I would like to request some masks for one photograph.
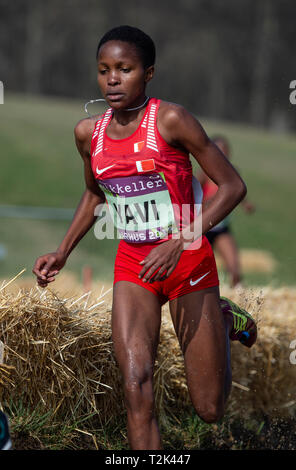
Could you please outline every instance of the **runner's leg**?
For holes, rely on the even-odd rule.
[[[229,331],[231,327],[231,319],[223,316],[220,306],[219,287],[212,287],[203,290],[190,293],[170,301],[170,311],[175,329],[184,357],[186,377],[190,396],[197,413],[203,420],[209,423],[219,420],[224,414],[226,401],[231,389],[231,373]]]
[[[154,363],[158,344],[161,319],[161,307],[157,296],[143,287],[128,281],[120,281],[115,283],[113,291],[112,332],[115,353],[123,379],[128,422],[128,438],[131,449],[146,450],[157,450],[162,448],[158,426],[155,415],[154,404],[153,379]]]
[[[237,245],[234,238],[231,233],[222,233],[217,236],[215,240],[215,244],[214,245],[218,252],[221,256],[225,264],[227,270],[230,275],[231,281],[231,286],[233,287],[238,284],[241,280],[241,276],[239,258],[239,254],[238,250]]]

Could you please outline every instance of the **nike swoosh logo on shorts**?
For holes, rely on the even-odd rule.
[[[190,281],[190,285],[193,286],[197,284],[199,282],[206,276],[212,271],[210,271],[208,272],[196,280],[194,282],[191,278]]]
[[[100,175],[108,169],[116,165],[114,164],[112,165],[111,165],[100,170],[97,168],[96,167],[96,172],[99,176]]]

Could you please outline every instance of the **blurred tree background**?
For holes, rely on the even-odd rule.
[[[4,84],[5,91],[79,98],[85,100],[99,96],[96,80],[96,50],[99,39],[107,30],[120,24],[129,24],[139,27],[153,37],[157,50],[157,78],[151,85],[149,93],[167,100],[180,103],[196,114],[206,117],[259,125],[277,131],[295,130],[296,119],[293,107],[289,102],[289,84],[296,76],[296,63],[294,59],[295,31],[295,0],[228,0],[224,2],[217,0],[153,0],[147,1],[117,0],[53,0],[46,2],[35,0],[0,0],[0,78]]]

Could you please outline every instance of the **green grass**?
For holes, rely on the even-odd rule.
[[[1,123],[0,128],[1,161],[0,188],[1,204],[25,205],[70,208],[76,207],[84,190],[83,165],[74,143],[73,130],[78,120],[84,117],[83,101],[16,95],[6,95],[4,104],[0,106]],[[294,285],[296,280],[294,234],[296,230],[296,219],[294,215],[296,160],[296,138],[290,135],[274,135],[265,131],[223,122],[212,122],[200,119],[209,135],[216,133],[225,134],[231,142],[233,161],[247,183],[249,200],[255,203],[257,210],[253,215],[246,215],[239,206],[232,215],[232,225],[234,233],[240,247],[258,249],[270,251],[278,262],[277,270],[272,274],[246,273],[245,280],[247,284]],[[70,222],[54,221],[38,221],[1,218],[0,244],[5,247],[8,256],[0,260],[0,277],[11,277],[24,267],[30,272],[36,256],[54,250],[61,240]],[[73,252],[66,267],[80,275],[82,264],[92,265],[95,277],[111,280],[117,241],[97,240],[92,229]],[[198,166],[193,159],[194,170]]]
[[[198,417],[192,407],[185,407],[178,405],[178,416],[173,418],[162,414],[159,418],[160,428],[164,450],[223,450],[285,449],[291,450],[295,449],[295,417],[280,419],[261,416],[244,418],[235,417],[228,414],[217,424],[207,424]],[[108,423],[102,426],[96,416],[80,417],[58,417],[51,411],[45,413],[41,406],[30,410],[22,405],[21,401],[16,404],[11,403],[4,409],[9,419],[12,442],[14,450],[97,450],[129,450],[126,427],[126,414],[111,417]]]
[[[4,225],[1,224],[1,243],[5,244],[7,252],[7,256],[1,260],[0,269],[0,276],[5,278],[6,280],[19,272],[24,268],[27,268],[26,276],[30,276],[35,261],[38,256],[42,254],[54,251],[59,244],[67,230],[68,223],[61,221],[54,221],[42,222],[34,220],[27,221],[19,219],[6,219]],[[116,252],[117,241],[103,240],[99,241],[94,236],[93,229],[89,232],[72,253],[67,262],[66,269],[75,272],[80,281],[81,279],[83,266],[87,265],[92,267],[95,277],[110,282],[113,280],[113,268]]]

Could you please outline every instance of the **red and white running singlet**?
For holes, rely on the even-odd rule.
[[[192,166],[188,154],[174,148],[167,144],[161,136],[157,128],[156,121],[160,100],[150,98],[145,113],[137,130],[130,136],[119,141],[109,138],[105,131],[112,118],[112,108],[108,109],[96,126],[92,136],[91,149],[93,173],[100,187],[104,192],[114,224],[117,228],[119,237],[130,243],[160,242],[166,240],[193,221],[194,215],[194,199],[192,187]]]
[[[100,187],[104,191],[111,215],[121,240],[119,244],[114,267],[114,284],[120,281],[135,283],[157,295],[161,305],[168,301],[192,292],[219,285],[215,259],[210,244],[204,235],[182,252],[176,267],[170,276],[164,280],[146,284],[138,277],[143,265],[139,264],[157,244],[169,239],[176,232],[181,230],[193,220],[194,211],[198,212],[198,207],[193,204],[201,204],[202,194],[199,182],[192,180],[192,166],[188,155],[168,145],[158,131],[156,121],[160,100],[151,98],[138,128],[131,136],[120,140],[113,140],[107,136],[106,129],[112,118],[112,109],[108,110],[96,124],[91,143],[92,171]]]

